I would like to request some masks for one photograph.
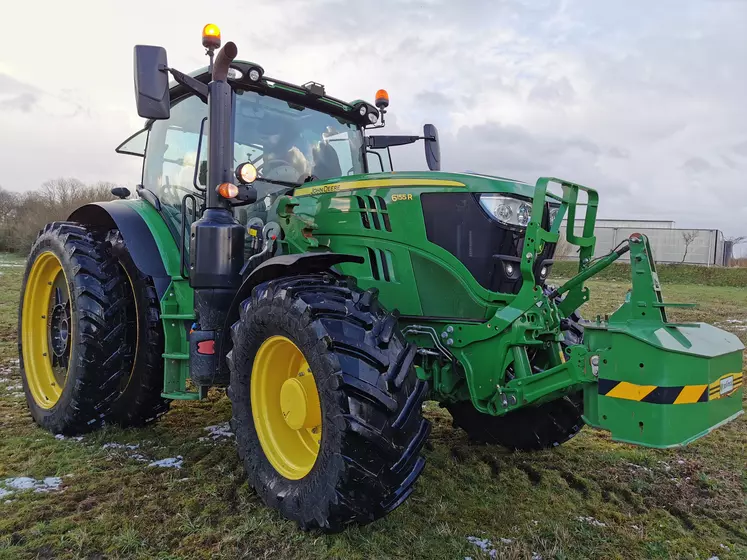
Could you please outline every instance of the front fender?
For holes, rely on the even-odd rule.
[[[282,255],[270,258],[255,268],[244,280],[233,299],[222,330],[220,342],[221,356],[225,355],[230,345],[230,328],[239,318],[239,307],[242,301],[249,297],[256,286],[264,282],[277,278],[331,270],[333,266],[346,262],[354,262],[360,264],[364,262],[363,257],[349,254],[326,252],[306,252],[302,253]]]

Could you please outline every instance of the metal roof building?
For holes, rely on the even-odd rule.
[[[665,263],[683,263],[710,266],[726,266],[730,257],[725,251],[725,242],[723,233],[716,229],[687,229],[675,228],[673,221],[621,220],[598,219],[595,229],[596,241],[595,257],[604,256],[633,233],[642,233],[648,237],[656,262]],[[556,251],[556,259],[575,259],[577,248],[561,243],[559,255]],[[577,222],[577,233],[580,233],[582,222]],[[630,255],[626,254],[619,260],[627,261]],[[561,224],[561,231],[565,231],[566,223]]]

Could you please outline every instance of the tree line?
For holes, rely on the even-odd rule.
[[[15,192],[0,187],[0,252],[10,252],[24,254],[28,253],[39,231],[48,223],[54,221],[66,220],[73,210],[84,204],[97,201],[110,200],[114,198],[110,191],[115,184],[103,181],[87,184],[75,178],[59,178],[44,182],[39,189],[27,192]]]

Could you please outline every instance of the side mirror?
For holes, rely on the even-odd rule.
[[[137,112],[140,117],[151,119],[168,119],[170,115],[170,97],[168,85],[168,68],[166,50],[162,47],[142,45],[135,45],[134,50],[134,81],[136,97]]]
[[[440,159],[441,159],[439,142],[438,137],[438,132],[434,124],[425,124],[423,131],[426,161],[428,166],[431,171],[439,171],[441,168]]]

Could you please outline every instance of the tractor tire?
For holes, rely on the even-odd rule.
[[[106,237],[106,242],[113,256],[117,259],[127,278],[128,288],[128,296],[131,301],[127,325],[127,334],[135,344],[135,358],[131,373],[121,385],[121,393],[113,404],[111,421],[123,427],[141,427],[155,421],[168,411],[171,401],[162,397],[164,364],[163,358],[164,346],[164,338],[159,299],[152,278],[144,274],[136,267],[119,230],[110,230]]]
[[[31,415],[36,423],[52,433],[71,435],[89,432],[103,425],[110,417],[112,405],[120,393],[120,386],[132,369],[134,349],[127,341],[128,290],[127,277],[107,250],[104,240],[82,225],[71,222],[55,222],[47,225],[40,232],[31,249],[22,283],[18,330],[19,338],[18,345],[21,377]]]
[[[232,426],[248,480],[265,504],[273,508],[305,530],[317,529],[334,534],[351,524],[365,525],[394,510],[408,498],[426,462],[420,453],[430,431],[430,423],[420,415],[429,384],[417,378],[413,365],[417,347],[406,342],[397,326],[397,315],[385,312],[378,303],[376,290],[361,291],[352,280],[329,272],[276,279],[257,286],[240,307],[240,318],[232,327],[233,348],[227,356],[231,377],[228,393],[233,409]]]
[[[465,401],[444,405],[453,417],[453,426],[465,430],[471,442],[480,443],[496,444],[515,451],[536,451],[556,447],[571,440],[583,427],[585,423],[582,418],[583,408],[583,392],[579,391],[539,405],[521,408],[501,416],[494,416],[479,412],[470,401]],[[564,336],[563,346],[581,344],[583,340],[583,329],[579,312],[574,312],[567,318],[561,319],[561,330]]]

